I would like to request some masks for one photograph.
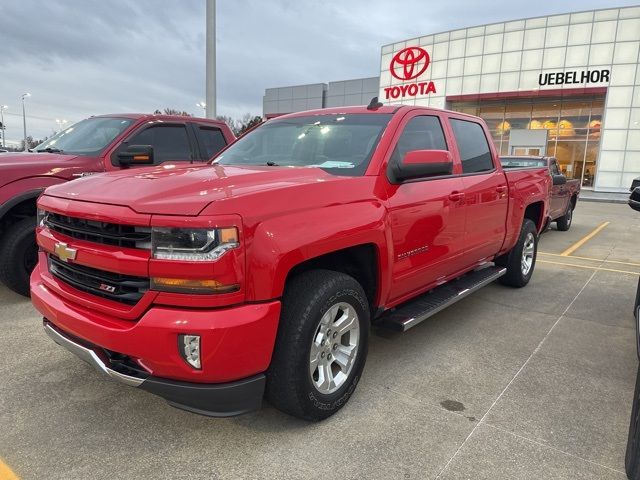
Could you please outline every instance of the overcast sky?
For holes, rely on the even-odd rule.
[[[94,114],[121,112],[148,112],[169,107],[200,114],[196,103],[204,99],[205,31],[205,0],[2,0],[0,4],[0,105],[6,104],[7,141],[22,139],[21,94],[28,91],[33,95],[27,99],[27,133],[37,138],[52,134],[57,128],[55,118],[74,122]],[[265,88],[355,78],[378,75],[380,46],[394,41],[462,27],[548,14],[638,4],[640,0],[571,0],[567,2],[451,0],[218,0],[217,15],[218,76],[218,113],[238,117],[246,113],[262,115],[262,98]]]

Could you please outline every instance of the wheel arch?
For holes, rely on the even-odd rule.
[[[544,217],[545,210],[543,201],[536,201],[526,206],[523,217],[522,222],[526,219],[532,220],[536,226],[537,230],[539,234],[544,228],[546,219]]]
[[[37,209],[36,204],[37,200],[44,189],[34,189],[15,196],[0,206],[0,223],[4,232],[8,226],[9,226],[24,218],[31,216],[35,217]]]
[[[572,210],[574,210],[576,207],[578,199],[578,194],[577,192],[573,194],[570,200]]]
[[[362,287],[367,297],[372,315],[376,310],[380,292],[380,265],[378,247],[372,243],[365,243],[326,253],[303,261],[293,266],[286,275],[285,286],[294,278],[300,274],[311,270],[320,269],[329,270],[344,273],[354,278]]]

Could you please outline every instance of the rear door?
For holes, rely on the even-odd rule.
[[[506,177],[501,169],[497,168],[497,158],[490,145],[484,128],[480,123],[467,119],[451,117],[449,121],[462,167],[462,180],[467,219],[465,226],[465,266],[472,266],[493,256],[500,250],[505,237],[508,206],[508,189]]]
[[[193,123],[191,125],[199,147],[199,155],[201,160],[206,162],[212,158],[226,146],[227,142],[221,129],[213,125],[208,125]]]
[[[393,244],[392,286],[389,300],[393,302],[443,280],[445,276],[456,271],[463,253],[465,216],[462,191],[462,180],[459,175],[459,165],[454,165],[454,175],[419,179],[389,185],[388,208]],[[443,118],[439,115],[424,115],[422,111],[409,113],[403,120],[389,163],[400,162],[407,152],[415,150],[449,150],[443,128]]]

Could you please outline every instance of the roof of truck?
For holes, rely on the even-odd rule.
[[[374,109],[370,109],[366,106],[353,106],[337,107],[309,110],[285,114],[272,117],[274,119],[292,118],[305,116],[320,115],[358,114],[393,114],[402,111],[419,109],[428,112],[446,112],[462,117],[468,117],[472,119],[478,118],[465,113],[433,107],[393,104],[382,106]]]
[[[187,120],[194,121],[201,121],[219,124],[224,124],[226,123],[220,120],[197,117],[190,117],[178,115],[155,114],[143,113],[114,113],[110,114],[96,115],[92,117],[114,117],[136,119],[143,119],[147,118],[156,120],[179,121],[183,121]]]

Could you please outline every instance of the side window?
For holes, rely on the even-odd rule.
[[[461,158],[463,173],[474,173],[493,170],[494,166],[492,157],[485,133],[480,124],[470,121],[454,119],[450,119],[456,141]]]
[[[206,159],[210,159],[224,147],[226,146],[226,141],[220,129],[211,127],[198,126],[198,132],[199,140],[206,153]]]
[[[400,137],[391,157],[392,161],[401,161],[407,152],[415,150],[448,150],[442,127],[438,116],[416,116],[407,123]]]
[[[556,160],[554,159],[552,160],[551,161],[551,174],[554,175],[559,175],[560,173],[558,165]]]
[[[185,126],[161,126],[159,125],[150,127],[136,134],[127,141],[129,145],[151,145],[154,150],[154,165],[168,161],[191,161],[192,159],[190,144]]]

